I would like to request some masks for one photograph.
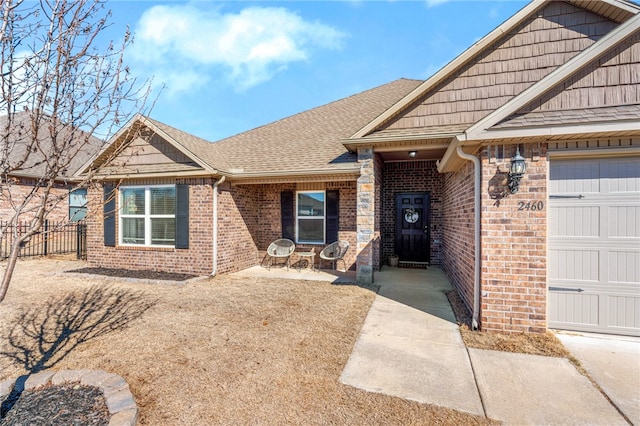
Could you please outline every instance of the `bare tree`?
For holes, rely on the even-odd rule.
[[[102,0],[43,0],[37,1],[1,0],[2,23],[0,30],[1,55],[0,62],[2,100],[0,104],[0,197],[11,206],[9,214],[3,212],[2,220],[14,225],[1,231],[14,233],[0,284],[0,302],[5,298],[21,247],[42,228],[44,222],[55,207],[68,196],[68,192],[55,189],[63,182],[76,188],[86,187],[92,178],[90,173],[72,182],[65,181],[79,167],[78,160],[97,153],[116,128],[146,107],[150,86],[147,81],[140,83],[130,73],[123,60],[124,51],[132,41],[128,28],[120,42],[101,43],[109,24],[110,13]],[[12,190],[26,176],[31,176],[30,189],[17,195]],[[25,219],[31,223],[19,234],[15,225]]]

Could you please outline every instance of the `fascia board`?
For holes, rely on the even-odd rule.
[[[297,170],[277,171],[239,172],[231,173],[230,177],[235,180],[262,178],[287,177],[314,176],[347,174],[350,175],[356,175],[360,173],[360,164],[356,164],[351,166],[331,169],[319,169]]]
[[[108,140],[105,144],[100,151],[93,156],[78,169],[73,175],[75,177],[79,177],[85,174],[89,168],[93,165],[95,161],[103,155],[120,137],[124,135],[127,130],[137,121],[144,120],[145,117],[139,113],[137,113]]]
[[[529,16],[543,6],[547,0],[534,0],[474,44],[438,71],[419,86],[383,113],[349,138],[356,139],[361,138],[373,131],[379,126],[387,120],[392,117],[413,102],[422,95],[434,87],[440,82],[458,69],[480,52],[499,38],[510,31]]]
[[[86,173],[89,168],[93,165],[95,161],[117,142],[137,122],[150,128],[157,134],[159,135],[172,146],[189,158],[193,160],[200,166],[208,172],[214,174],[218,171],[213,168],[207,163],[192,152],[186,148],[172,137],[159,128],[151,121],[146,119],[146,117],[140,114],[136,114],[132,119],[115,134],[110,139],[100,152],[79,169],[74,175],[75,177],[79,177]],[[126,143],[117,148],[122,149]]]
[[[640,120],[628,120],[630,121],[602,122],[581,124],[569,125],[509,129],[491,130],[484,132],[473,139],[478,141],[500,139],[521,138],[545,136],[551,137],[552,136],[582,134],[597,133],[620,132],[636,132],[640,135]]]
[[[616,46],[620,42],[640,29],[640,15],[636,15],[613,30],[591,46],[548,75],[501,107],[497,109],[465,131],[469,140],[481,138],[481,134],[499,122],[536,99],[588,65],[598,57]]]
[[[153,123],[147,120],[144,124],[152,128],[154,132],[159,135],[175,148],[179,150],[184,155],[193,160],[200,166],[207,171],[211,173],[216,173],[216,169],[212,168],[207,162],[202,159],[197,155],[185,147],[180,143],[172,137],[159,128]]]

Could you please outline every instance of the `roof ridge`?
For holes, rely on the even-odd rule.
[[[401,77],[395,80],[367,89],[361,91],[354,94],[319,105],[276,120],[242,132],[232,135],[213,142],[216,143],[222,143],[241,135],[261,129],[289,119],[303,115],[320,109],[329,107],[338,103],[344,102],[351,99],[377,90],[383,87],[392,85],[402,81],[411,82],[422,82],[425,80],[417,79],[413,79]]]

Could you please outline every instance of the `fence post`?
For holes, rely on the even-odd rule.
[[[48,254],[48,219],[44,221],[44,256],[47,256]]]
[[[86,255],[86,233],[87,225],[81,221],[76,222],[76,233],[77,237],[76,242],[76,255],[78,260],[84,260]]]

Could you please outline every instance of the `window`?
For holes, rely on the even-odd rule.
[[[299,243],[325,243],[325,191],[303,191],[297,193],[296,200],[296,241]]]
[[[162,246],[173,247],[176,241],[176,186],[137,186],[135,187],[122,187],[120,191],[120,243],[127,245]]]
[[[87,188],[80,188],[74,190],[69,193],[69,221],[76,222],[82,220],[86,217],[87,211]]]

